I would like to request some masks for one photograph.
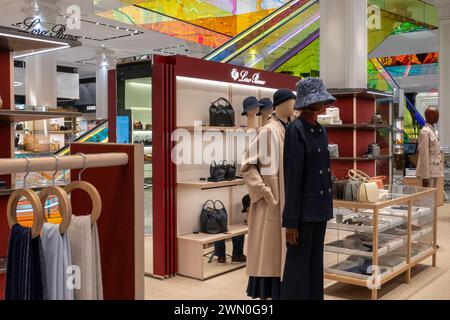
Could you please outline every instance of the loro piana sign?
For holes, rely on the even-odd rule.
[[[247,70],[240,70],[236,68],[233,68],[231,72],[231,76],[234,81],[248,84],[252,84],[265,85],[266,81],[260,79],[260,74],[259,72],[251,73]]]
[[[54,25],[51,29],[46,29],[42,27],[41,20],[38,18],[33,17],[29,17],[24,19],[22,23],[25,27],[24,31],[32,34],[51,37],[60,39],[64,40],[77,41],[81,38],[81,36],[77,36],[65,33],[66,31],[66,26],[62,24],[58,24]]]

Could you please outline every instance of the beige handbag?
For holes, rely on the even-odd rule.
[[[378,201],[380,192],[378,188],[378,184],[371,179],[366,173],[360,170],[356,169],[350,169],[349,172],[349,179],[357,180],[361,182],[358,188],[357,197],[357,202],[369,203],[373,203]]]
[[[379,198],[380,192],[378,188],[378,184],[375,182],[368,182],[366,183],[362,183],[359,188],[358,191],[358,202],[369,203],[373,203],[377,202]]]

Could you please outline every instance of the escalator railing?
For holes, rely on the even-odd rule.
[[[81,135],[76,139],[70,142],[72,143],[77,142],[95,142],[104,143],[108,142],[108,120],[101,120],[95,127]],[[52,174],[47,172],[34,172],[27,176],[27,185],[36,185],[47,184],[51,182],[52,178]],[[55,177],[55,181],[70,181],[70,170],[63,170]],[[57,151],[52,154],[60,156],[68,155],[70,151],[70,143]],[[18,173],[15,180],[17,185],[22,185],[25,173]]]
[[[108,142],[108,120],[101,120],[95,127],[81,135],[70,143],[78,142],[95,142],[104,143]],[[70,144],[69,144],[55,152],[55,155],[62,156],[68,154],[70,150]]]
[[[306,0],[293,0],[266,17],[205,57],[204,59],[219,62],[250,66],[253,67],[264,58],[264,55],[271,55],[276,51],[284,50],[277,56],[280,57],[297,44],[302,41],[318,29],[318,21],[320,16],[318,0],[304,1]],[[300,32],[302,35],[308,31],[307,35],[300,38]],[[265,67],[271,65],[273,61],[270,63],[265,63]]]

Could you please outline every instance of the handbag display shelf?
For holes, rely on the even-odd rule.
[[[339,110],[339,116],[343,124],[330,124],[324,125],[327,131],[330,144],[339,144],[339,157],[331,157],[332,163],[332,169],[343,167],[349,169],[360,169],[372,176],[385,175],[387,179],[386,183],[391,183],[392,177],[390,162],[392,161],[392,117],[393,103],[388,94],[374,90],[360,89],[334,89],[330,88],[329,90],[337,99],[333,106]],[[374,141],[383,146],[382,152],[380,156],[372,157],[363,157],[367,152],[367,146]],[[375,113],[381,115],[384,121],[382,124],[372,124],[372,118]]]
[[[251,84],[237,81],[229,74],[235,74],[236,66],[181,56],[166,57],[155,55],[152,68],[153,113],[154,145],[162,152],[153,158],[154,174],[154,194],[153,203],[164,215],[155,215],[153,240],[154,254],[153,274],[164,277],[176,274],[196,279],[202,280],[244,267],[246,263],[231,263],[228,258],[225,264],[208,263],[209,254],[215,242],[225,240],[228,257],[232,237],[248,233],[248,226],[244,223],[248,216],[242,212],[241,199],[248,191],[242,178],[229,181],[211,182],[199,180],[210,176],[209,167],[213,159],[202,156],[208,146],[208,135],[212,130],[214,137],[222,134],[225,144],[219,151],[224,153],[215,160],[235,161],[237,165],[236,176],[240,175],[240,162],[242,153],[250,142],[248,133],[254,134],[257,130],[244,127],[247,123],[247,118],[242,116],[243,102],[247,97],[253,96],[259,99],[273,96],[273,92],[280,87],[294,90],[299,78],[283,74],[248,68],[242,68],[261,80]],[[225,205],[228,215],[228,232],[214,235],[199,233],[199,215],[202,206],[207,199],[221,200]],[[187,154],[191,155],[191,161],[171,161],[174,142],[171,135],[175,131],[190,138],[190,150],[183,150],[183,155]],[[210,109],[211,102],[216,101],[221,97],[225,98],[229,104],[223,100],[219,101],[223,108]],[[195,142],[195,134],[202,137],[202,143]],[[242,137],[245,142],[235,143]]]
[[[371,291],[371,296],[374,301],[378,298],[378,285],[382,285],[403,273],[406,284],[411,281],[411,269],[418,264],[428,258],[432,258],[432,266],[436,267],[437,225],[436,189],[387,185],[380,200],[375,203],[368,203],[334,200],[334,210],[337,217],[329,221],[327,227],[327,239],[324,249],[325,253],[331,260],[325,269],[325,279],[365,287],[372,282]],[[372,276],[377,272],[379,277]]]

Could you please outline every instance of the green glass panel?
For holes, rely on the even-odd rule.
[[[318,38],[305,48],[290,59],[280,67],[275,72],[286,73],[300,77],[320,77],[320,38]]]

